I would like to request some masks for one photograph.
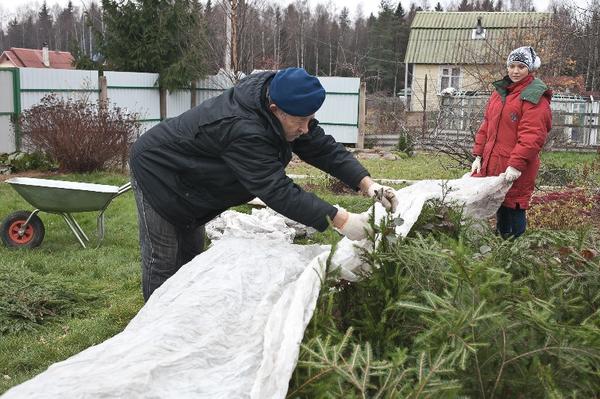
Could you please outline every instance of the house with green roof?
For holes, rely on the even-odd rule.
[[[544,12],[450,12],[422,11],[416,13],[412,23],[405,59],[406,68],[405,87],[410,87],[407,106],[410,111],[436,111],[442,95],[467,94],[490,91],[490,83],[501,78],[506,74],[505,60],[510,51],[515,48],[526,45],[533,46],[544,61],[544,48],[549,42],[550,25],[552,14]]]

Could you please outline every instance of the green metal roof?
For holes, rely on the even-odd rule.
[[[536,37],[547,28],[552,14],[544,12],[436,12],[417,12],[411,27],[405,62],[424,64],[487,64],[494,63],[506,56],[513,46],[520,32],[524,38],[532,35]],[[485,39],[472,39],[472,31],[476,26],[478,18],[481,18],[482,25],[486,30]],[[526,38],[518,45],[527,45]]]

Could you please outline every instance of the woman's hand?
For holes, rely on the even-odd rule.
[[[481,169],[481,156],[476,156],[476,157],[472,164],[471,169],[471,174],[473,174],[475,172],[479,174]]]
[[[505,172],[500,175],[504,177],[505,181],[510,182],[512,183],[520,177],[522,172],[511,166],[508,166]]]

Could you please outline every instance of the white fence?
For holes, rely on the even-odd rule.
[[[84,97],[94,102],[101,98],[103,87],[99,82],[98,71],[44,69],[38,68],[0,68],[0,148],[0,153],[10,153],[20,147],[20,135],[18,131],[14,132],[12,123],[21,112],[40,102],[43,97],[51,93],[68,98]],[[157,84],[159,75],[151,73],[119,72],[108,71],[103,73],[106,81],[106,96],[110,104],[139,115],[139,120],[142,124],[142,133],[166,117],[174,117],[190,109],[193,105],[220,94],[233,85],[230,79],[224,74],[210,76],[187,88],[166,93],[161,115],[161,94]],[[316,115],[326,132],[342,143],[356,144],[358,139],[359,123],[359,78],[319,77],[327,93],[325,103]]]

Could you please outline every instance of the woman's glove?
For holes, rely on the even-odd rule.
[[[519,178],[521,176],[522,172],[511,166],[508,166],[505,172],[500,175],[504,177],[505,181],[509,182],[513,182]]]
[[[340,226],[336,227],[336,230],[351,240],[357,241],[367,238],[368,233],[373,232],[369,220],[369,212],[364,212],[359,214],[347,212],[346,210],[340,207],[336,206],[338,209],[338,214],[336,218],[340,217],[342,220],[345,219]]]
[[[372,198],[381,203],[385,208],[387,210],[393,213],[395,212],[398,206],[399,202],[395,194],[395,191],[392,187],[384,186],[378,183],[373,183],[368,187],[367,191],[367,195]]]
[[[481,156],[476,156],[476,157],[472,164],[471,169],[471,174],[473,174],[475,172],[479,174],[481,169]]]

